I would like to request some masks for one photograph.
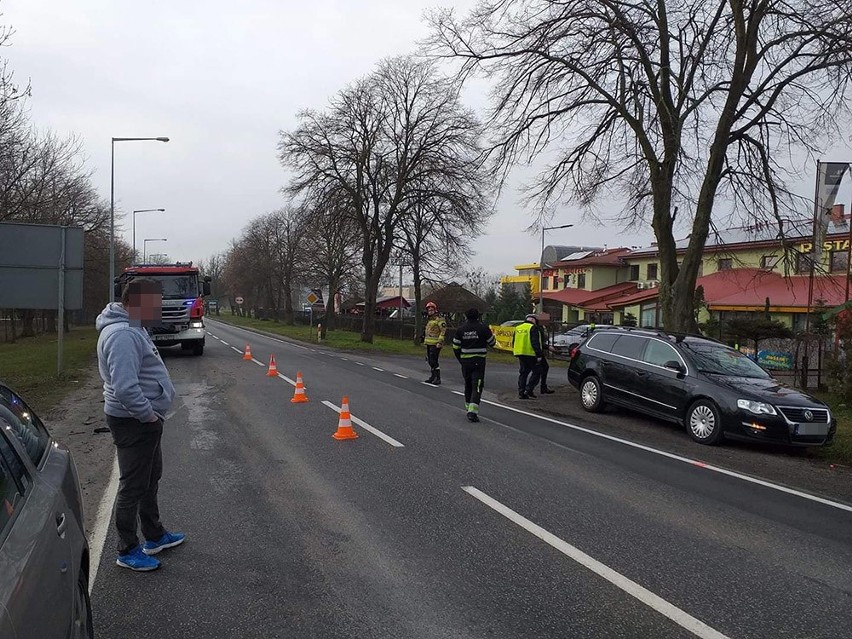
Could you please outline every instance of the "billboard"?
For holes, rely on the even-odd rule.
[[[0,308],[19,309],[58,310],[60,287],[64,288],[64,310],[78,310],[82,308],[84,233],[82,228],[32,224],[0,223]]]

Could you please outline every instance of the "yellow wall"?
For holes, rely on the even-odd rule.
[[[538,276],[520,276],[517,275],[513,276],[505,276],[501,277],[501,284],[529,284],[531,292],[534,298],[538,294],[539,288],[539,280]]]
[[[592,291],[611,286],[617,283],[617,279],[618,269],[613,267],[592,267],[586,271],[587,289]]]

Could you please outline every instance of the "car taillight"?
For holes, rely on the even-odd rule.
[[[570,359],[574,359],[575,356],[579,353],[579,349],[578,347],[574,347],[569,351],[569,355]]]
[[[190,310],[190,319],[201,318],[204,316],[204,304],[202,298],[198,298],[194,300],[194,301]]]

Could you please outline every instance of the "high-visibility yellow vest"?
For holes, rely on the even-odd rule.
[[[513,354],[516,356],[522,355],[527,356],[536,356],[536,352],[533,348],[530,336],[530,332],[534,327],[533,323],[525,322],[516,326],[513,347]]]
[[[425,336],[424,343],[428,346],[433,346],[444,342],[446,329],[446,321],[443,317],[436,315],[431,318],[428,321],[425,328]]]

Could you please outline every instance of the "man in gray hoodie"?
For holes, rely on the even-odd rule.
[[[157,496],[162,470],[161,440],[164,420],[174,398],[175,391],[166,368],[145,327],[161,322],[162,295],[160,283],[152,280],[134,279],[127,283],[122,294],[122,303],[109,303],[96,320],[99,336],[97,348],[99,371],[104,383],[104,391],[106,420],[116,445],[120,474],[120,481],[115,510],[115,521],[119,536],[117,565],[137,571],[149,571],[160,567],[160,562],[152,556],[164,549],[179,545],[185,538],[184,534],[168,532],[160,522]],[[146,542],[141,547],[137,535],[137,516]]]

